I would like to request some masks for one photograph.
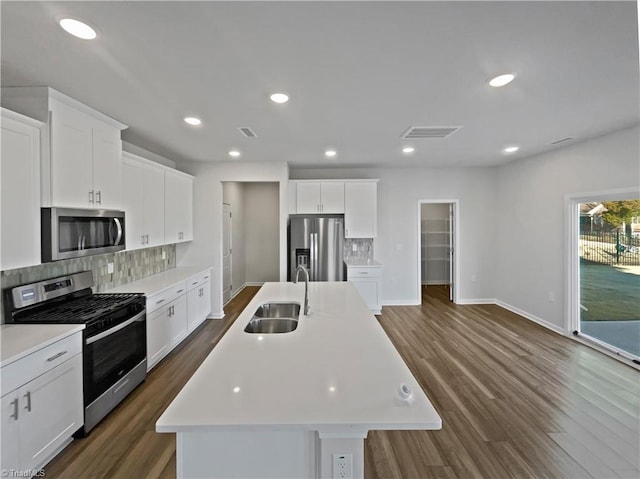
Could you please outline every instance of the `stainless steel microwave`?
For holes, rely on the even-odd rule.
[[[125,215],[124,211],[71,209],[61,208],[41,208],[42,225],[41,232],[42,262],[48,262],[81,257],[90,255],[110,253],[125,249]]]

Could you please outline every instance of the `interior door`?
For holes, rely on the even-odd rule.
[[[223,204],[223,303],[225,303],[231,299],[232,289],[232,218],[231,205],[227,204]]]

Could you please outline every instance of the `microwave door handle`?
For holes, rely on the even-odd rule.
[[[144,321],[146,318],[146,310],[139,313],[133,317],[109,329],[89,338],[85,341],[87,345],[91,344],[112,334],[123,329],[128,326],[137,321]]]
[[[115,247],[115,245],[119,245],[122,238],[122,236],[123,232],[121,223],[119,218],[113,218],[115,224],[117,229],[117,233],[116,238],[113,244]]]

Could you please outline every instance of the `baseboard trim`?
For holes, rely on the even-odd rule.
[[[249,286],[262,286],[266,283],[264,282],[245,282],[246,283],[242,286],[244,287]]]
[[[462,305],[476,305],[493,304],[497,304],[498,300],[494,298],[477,298],[473,299],[459,299],[457,303],[455,304]]]
[[[220,311],[222,312],[213,312],[209,315],[207,319],[223,319],[225,316],[224,311]]]
[[[516,314],[534,322],[544,327],[564,336],[568,335],[567,331],[556,325],[539,317],[509,304],[501,300],[497,300],[495,304]]]

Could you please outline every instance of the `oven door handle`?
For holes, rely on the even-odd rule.
[[[145,319],[146,309],[128,320],[94,336],[87,338],[85,342],[87,345],[97,341],[106,337],[128,326],[134,322],[139,321],[144,321]]]

